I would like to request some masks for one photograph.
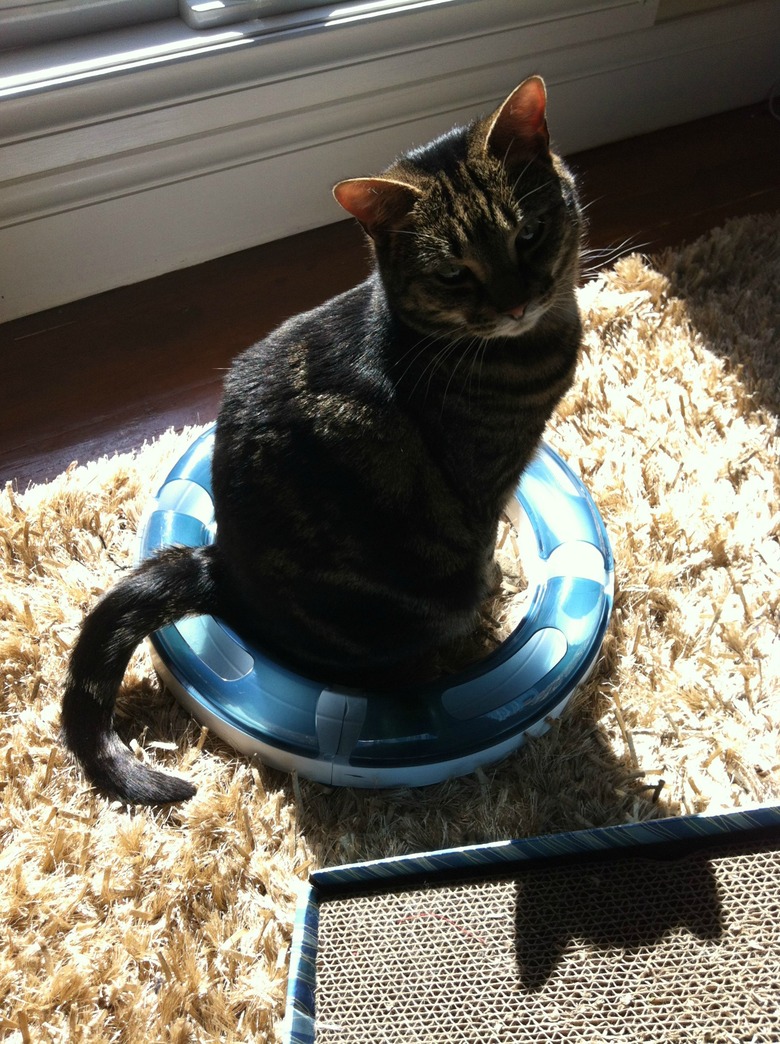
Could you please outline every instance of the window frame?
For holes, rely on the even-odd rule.
[[[7,0],[0,8],[0,50],[38,46],[74,37],[103,32],[140,24],[149,25],[162,19],[177,17],[185,0],[75,0]]]
[[[657,0],[527,0],[419,0],[372,15],[342,6],[339,18],[306,24],[265,20],[197,33],[176,22],[178,52],[151,54],[54,79],[36,73],[33,62],[52,55],[51,47],[13,56],[28,78],[0,101],[0,321],[340,220],[344,216],[330,196],[330,185],[341,178],[380,171],[398,152],[494,106],[522,76],[538,71],[547,78],[554,143],[564,154],[758,100],[774,75],[780,11],[776,0],[748,0],[697,16],[656,23]],[[165,19],[143,40],[144,28],[117,30],[112,39],[157,46],[172,24]],[[8,70],[8,55],[0,55],[0,76]],[[59,44],[72,59],[74,44]]]
[[[300,45],[300,57],[295,64],[305,72],[309,62],[351,64],[357,57],[391,53],[400,49],[417,49],[474,37],[480,39],[522,26],[543,46],[554,41],[559,31],[562,43],[573,42],[591,33],[613,35],[653,23],[659,0],[344,0],[307,8],[297,4],[287,12],[206,29],[192,29],[177,18],[89,34],[0,53],[0,100],[102,80],[107,91],[106,108],[111,106],[111,78],[145,70],[150,84],[152,75],[161,98],[166,96],[166,77],[172,82],[183,77],[167,68],[218,53],[242,52],[261,45],[275,67],[272,53],[294,38]],[[128,81],[122,86],[131,99],[135,84]],[[320,43],[313,50],[307,42],[316,37]],[[196,91],[197,72],[189,78]],[[79,103],[74,89],[74,110]]]

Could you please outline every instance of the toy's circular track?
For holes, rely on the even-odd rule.
[[[521,479],[509,510],[521,538],[523,567],[529,583],[522,622],[497,650],[467,670],[403,692],[403,697],[325,686],[270,659],[214,617],[192,617],[158,631],[151,638],[156,666],[169,688],[194,716],[241,752],[259,757],[266,764],[328,784],[364,787],[413,786],[434,783],[498,760],[522,744],[525,736],[541,734],[560,713],[597,659],[613,602],[613,561],[609,541],[599,513],[581,481],[550,447],[543,443]],[[215,528],[210,473],[214,428],[197,439],[177,462],[161,486],[143,527],[139,551],[144,558],[171,544],[195,546],[214,542]]]

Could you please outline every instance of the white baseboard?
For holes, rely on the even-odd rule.
[[[491,107],[526,74],[540,71],[548,80],[551,131],[558,146],[565,154],[750,103],[767,96],[778,73],[780,3],[756,0],[654,25],[655,3],[630,0],[423,0],[414,14],[405,8],[378,26],[367,23],[301,29],[223,46],[196,58],[37,91],[25,90],[0,102],[8,117],[0,144],[0,319],[11,319],[341,219],[343,215],[330,196],[330,184],[343,177],[378,171],[399,151]]]

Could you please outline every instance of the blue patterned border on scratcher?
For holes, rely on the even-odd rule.
[[[490,875],[519,863],[646,846],[700,840],[780,827],[780,805],[766,805],[726,813],[685,816],[477,845],[346,865],[315,871],[299,902],[295,922],[283,1039],[286,1044],[315,1044],[315,980],[320,896],[346,894],[357,888],[383,887],[415,878],[446,875],[456,876],[479,869]]]

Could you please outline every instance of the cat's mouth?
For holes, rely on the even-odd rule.
[[[549,301],[544,298],[538,298],[497,317],[492,327],[491,332],[485,335],[489,338],[509,338],[522,336],[534,328],[549,306]]]

